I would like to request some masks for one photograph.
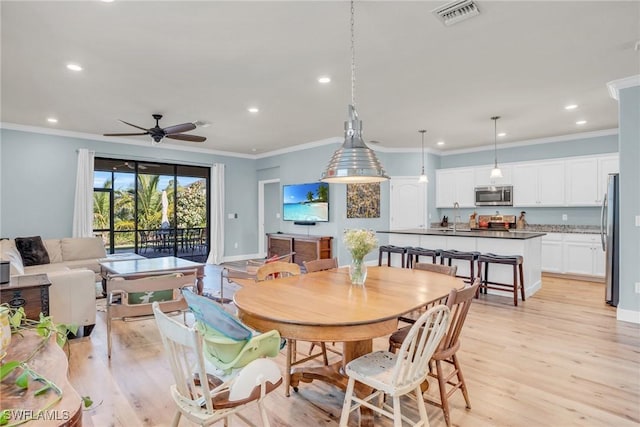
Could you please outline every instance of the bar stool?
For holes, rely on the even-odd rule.
[[[447,265],[451,267],[453,259],[469,261],[470,265],[470,276],[456,275],[456,277],[460,277],[469,280],[465,280],[466,283],[472,283],[475,276],[475,265],[478,258],[481,253],[476,251],[469,251],[469,252],[453,250],[442,250],[440,256],[441,256],[440,263],[445,265],[445,260],[447,261]]]
[[[402,247],[391,245],[384,245],[379,247],[379,261],[378,265],[381,266],[382,262],[383,253],[387,252],[387,265],[391,267],[391,253],[397,253],[401,254],[401,267],[405,267],[405,255],[407,252],[407,247]]]
[[[415,263],[419,262],[419,256],[427,256],[432,258],[432,263],[436,265],[436,259],[441,253],[441,249],[429,249],[418,247],[407,247],[407,253],[406,268],[412,268]]]
[[[506,290],[513,291],[514,306],[518,306],[518,288],[520,288],[522,301],[525,301],[525,294],[523,270],[523,257],[519,255],[498,255],[490,253],[482,254],[478,257],[478,276],[482,281],[480,287],[486,293],[487,289]],[[513,284],[488,281],[489,266],[490,263],[497,264],[513,265]],[[484,278],[482,278],[483,266],[484,264]],[[519,284],[518,282],[519,275]]]

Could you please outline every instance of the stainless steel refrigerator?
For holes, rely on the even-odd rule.
[[[612,306],[617,306],[619,299],[619,176],[617,173],[608,175],[607,192],[603,200],[601,215],[601,236],[602,246],[605,253],[605,301]]]

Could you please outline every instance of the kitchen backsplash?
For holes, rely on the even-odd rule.
[[[483,207],[474,208],[461,208],[458,214],[453,208],[441,209],[437,209],[439,217],[430,219],[431,223],[440,222],[445,214],[449,219],[449,223],[453,224],[456,213],[462,217],[456,222],[467,223],[470,215],[475,211],[480,215],[494,215],[497,211],[502,215],[515,215],[519,217],[521,211],[526,211],[526,221],[531,224],[562,226],[568,227],[579,226],[595,226],[599,228],[601,211],[599,207],[541,208],[524,208],[502,207],[491,208]],[[566,221],[562,218],[566,215]]]

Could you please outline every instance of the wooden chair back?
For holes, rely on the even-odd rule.
[[[413,268],[416,269],[434,272],[444,274],[451,276],[455,276],[457,272],[457,266],[450,266],[438,264],[422,263],[419,262],[414,264]]]
[[[439,305],[428,310],[419,317],[410,329],[396,357],[396,365],[393,371],[391,382],[394,386],[398,394],[403,394],[402,389],[406,389],[405,393],[412,390],[422,382],[428,373],[428,364],[434,352],[445,335],[450,321],[450,309],[444,305]]]
[[[256,273],[256,281],[262,281],[272,279],[277,275],[281,277],[300,275],[301,271],[299,266],[295,263],[279,262],[272,262],[264,265],[259,268]]]
[[[307,261],[303,261],[303,264],[307,272],[308,273],[326,270],[333,269],[338,267],[338,263],[336,258],[330,258],[326,259],[323,259]]]
[[[471,303],[479,288],[481,280],[477,277],[472,286],[465,287],[462,291],[453,289],[448,296],[446,305],[451,309],[451,321],[445,337],[442,341],[440,346],[434,354],[434,358],[445,358],[449,357],[456,352],[460,345],[459,341],[459,337],[468,313]]]

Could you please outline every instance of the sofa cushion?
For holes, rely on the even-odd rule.
[[[61,239],[45,239],[43,242],[49,255],[50,263],[58,263],[63,261],[62,257],[61,246]]]
[[[61,241],[62,261],[68,261],[88,259],[90,258],[95,259],[106,257],[106,251],[101,237],[93,237],[89,238],[63,238]]]
[[[8,244],[6,244],[1,253],[0,258],[1,258],[10,262],[10,276],[20,275],[24,275],[24,268],[21,256],[15,247]]]
[[[46,264],[50,264],[50,260],[46,249],[40,236],[32,236],[34,237],[15,238],[16,247],[20,253],[24,267]]]
[[[57,263],[53,264],[47,264],[31,266],[24,268],[24,274],[30,274],[28,275],[37,274],[47,274],[52,272],[65,271],[69,271],[70,269],[62,263]]]

